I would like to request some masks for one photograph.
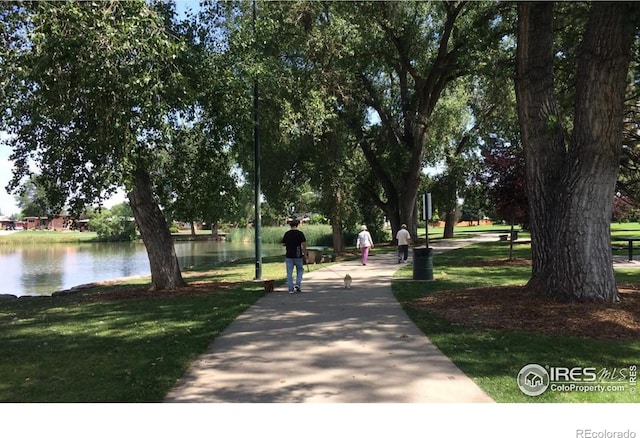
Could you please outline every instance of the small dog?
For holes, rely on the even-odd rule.
[[[264,283],[264,288],[265,292],[269,293],[274,291],[274,280],[265,280]]]
[[[344,288],[346,289],[350,289],[352,284],[352,277],[348,274],[346,274],[344,278]]]

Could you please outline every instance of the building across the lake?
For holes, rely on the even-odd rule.
[[[23,224],[22,225],[21,221],[16,221],[6,216],[0,216],[0,230],[10,230],[21,229]]]
[[[86,231],[88,228],[88,219],[83,219],[77,220],[72,216],[68,214],[60,214],[52,217],[42,216],[31,216],[25,217],[21,220],[13,220],[7,217],[0,217],[0,229],[5,230],[40,230],[63,231],[69,231],[73,230]]]

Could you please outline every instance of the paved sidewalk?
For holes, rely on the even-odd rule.
[[[184,376],[165,398],[165,402],[220,402],[224,403],[271,402],[293,403],[310,402],[350,403],[487,402],[494,401],[436,348],[409,319],[393,296],[390,285],[393,273],[400,267],[394,254],[370,256],[368,266],[362,266],[359,261],[345,262],[305,274],[301,294],[287,294],[285,285],[266,295],[236,319],[209,347],[208,351],[199,357]],[[433,246],[436,253],[462,246],[466,243],[446,241]],[[353,277],[352,289],[343,289],[343,277],[347,272]]]

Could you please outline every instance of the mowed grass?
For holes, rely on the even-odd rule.
[[[547,336],[509,330],[470,329],[463,326],[451,324],[434,314],[412,305],[414,300],[432,292],[483,286],[524,285],[530,276],[530,268],[517,266],[483,267],[481,262],[499,258],[508,258],[508,246],[503,243],[494,242],[478,244],[434,257],[434,282],[397,281],[393,283],[394,294],[410,317],[429,338],[469,376],[495,400],[504,403],[560,402],[564,403],[601,402],[635,403],[640,401],[638,394],[631,393],[627,384],[625,391],[587,392],[570,391],[566,392],[548,391],[537,397],[526,396],[518,389],[516,377],[521,368],[529,363],[555,367],[594,367],[598,370],[607,369],[617,374],[617,378],[622,378],[621,373],[626,373],[627,379],[621,383],[628,383],[629,366],[640,365],[640,340],[633,342],[606,342],[579,338]],[[618,281],[640,284],[640,269],[623,269],[616,272]],[[519,244],[514,247],[514,257],[519,258],[530,258],[530,245]],[[405,280],[412,275],[411,267],[407,266],[396,272],[397,278]]]

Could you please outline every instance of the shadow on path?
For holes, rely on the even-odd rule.
[[[165,402],[281,402],[286,403],[329,402],[336,403],[493,402],[486,394],[431,343],[409,318],[393,296],[390,285],[393,274],[401,265],[396,262],[395,254],[371,256],[367,266],[361,266],[358,261],[345,262],[305,274],[302,293],[291,295],[281,288],[265,296],[235,320],[192,365],[186,374],[166,396]],[[433,246],[436,254],[479,240],[471,239],[464,243],[447,241]],[[352,289],[343,289],[343,277],[347,272],[353,277]]]

